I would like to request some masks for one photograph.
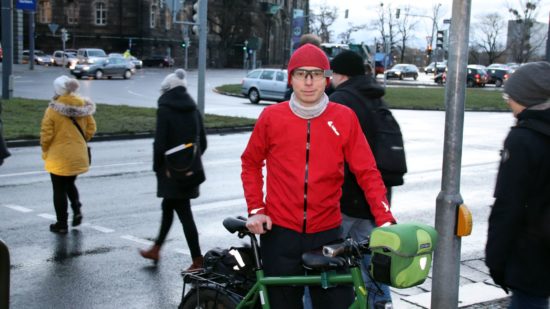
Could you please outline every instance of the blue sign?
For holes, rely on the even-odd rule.
[[[30,11],[35,11],[36,9],[36,0],[16,0],[16,9],[18,9]]]

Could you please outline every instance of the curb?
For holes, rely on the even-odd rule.
[[[120,134],[111,134],[100,135],[94,136],[90,142],[116,141],[114,140],[128,140],[139,139],[154,138],[154,132],[142,132],[144,133]],[[249,132],[253,130],[253,126],[244,126],[240,127],[214,128],[206,128],[206,135],[221,135],[238,133],[245,132]],[[11,148],[19,147],[40,146],[40,139],[29,139],[27,140],[10,140],[6,141],[7,146]]]

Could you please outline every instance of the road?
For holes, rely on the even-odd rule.
[[[54,219],[49,176],[43,171],[39,147],[11,148],[13,154],[0,169],[0,217],[2,221],[0,236],[9,246],[12,254],[12,308],[174,308],[180,301],[182,284],[179,272],[191,262],[179,221],[175,221],[162,255],[162,262],[156,267],[139,257],[137,250],[148,246],[156,235],[160,218],[160,199],[155,197],[155,179],[151,169],[151,139],[127,141],[93,142],[94,162],[90,172],[79,177],[77,182],[83,200],[84,224],[63,237],[48,232],[48,226]],[[396,187],[392,205],[395,216],[402,222],[415,221],[434,224],[435,212],[435,198],[440,190],[444,121],[444,112],[394,111],[404,133],[409,167],[404,186]],[[502,140],[513,120],[509,113],[466,113],[462,165],[461,193],[474,215],[474,229],[472,235],[462,240],[462,261],[482,258],[486,234],[486,225]],[[240,157],[250,133],[226,135],[208,135],[209,147],[204,158],[208,181],[201,187],[201,197],[193,201],[193,209],[198,226],[203,251],[213,248],[240,244],[241,240],[226,232],[220,224],[224,217],[246,214],[240,180]],[[400,295],[420,293],[414,289],[400,290]],[[420,308],[409,304],[395,308]]]
[[[160,199],[156,198],[156,181],[151,169],[152,139],[126,141],[91,142],[95,160],[90,171],[78,178],[78,183],[84,206],[84,224],[63,237],[48,232],[48,226],[55,218],[52,204],[50,179],[43,169],[39,147],[11,148],[13,154],[0,169],[0,238],[7,242],[11,252],[12,271],[11,302],[13,308],[175,308],[181,297],[182,282],[179,272],[190,263],[190,257],[179,222],[175,222],[163,251],[161,263],[156,267],[138,255],[137,250],[149,246],[156,235],[160,219]],[[487,222],[502,141],[513,121],[511,113],[465,113],[461,179],[461,194],[475,217],[473,235],[463,238],[461,260],[465,263],[481,259],[486,238]],[[409,169],[403,186],[394,188],[393,211],[398,220],[404,222],[415,221],[434,224],[436,197],[440,190],[444,124],[444,112],[395,110],[395,115],[403,129]],[[201,188],[201,197],[193,201],[193,211],[198,225],[203,252],[211,248],[242,244],[240,240],[224,231],[221,223],[224,217],[246,214],[240,179],[240,157],[250,133],[226,135],[208,135],[209,147],[204,158],[208,180]],[[145,69],[129,80],[83,80],[81,92],[102,103],[155,107],[160,82],[171,70]],[[206,112],[234,116],[257,117],[266,104],[252,105],[247,99],[224,96],[211,91],[217,85],[240,82],[243,70],[208,70],[206,86]],[[48,99],[53,92],[52,80],[67,71],[60,68],[37,67],[32,73],[23,66],[15,69],[15,96]],[[430,290],[428,281],[418,288],[394,291],[396,308],[421,308],[398,300]],[[191,71],[188,78],[190,93],[196,93],[196,72]],[[461,285],[472,282],[461,276]]]

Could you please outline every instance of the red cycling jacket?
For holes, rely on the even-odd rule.
[[[242,157],[242,179],[249,215],[261,213],[271,217],[273,224],[303,233],[314,233],[338,227],[342,222],[339,204],[344,176],[344,161],[348,162],[351,170],[356,176],[359,184],[363,189],[377,225],[395,221],[390,210],[385,188],[371,151],[354,112],[345,106],[331,102],[320,116],[309,120],[298,117],[291,111],[288,101],[266,107],[259,117]],[[262,171],[265,164],[267,171],[267,190],[265,201],[263,191],[264,183]]]

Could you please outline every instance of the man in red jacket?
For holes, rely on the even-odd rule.
[[[339,202],[344,175],[344,162],[348,163],[365,195],[378,226],[395,223],[386,195],[386,190],[371,151],[354,112],[346,106],[330,102],[324,91],[329,82],[330,72],[328,59],[322,50],[311,44],[305,44],[294,52],[288,64],[289,83],[293,86],[293,93],[289,101],[266,107],[258,119],[242,158],[242,179],[249,215],[247,226],[253,233],[261,234],[261,252],[265,275],[270,276],[299,275],[304,273],[301,262],[301,254],[341,238],[341,215]],[[347,308],[353,300],[353,289],[349,286],[339,286],[327,289],[314,286],[310,288],[314,308]],[[303,291],[302,287],[269,287],[269,300],[272,308],[301,308]],[[267,173],[266,194],[264,199],[263,168],[265,163]]]

